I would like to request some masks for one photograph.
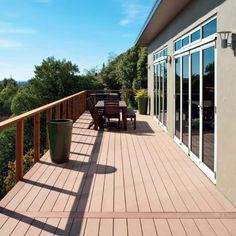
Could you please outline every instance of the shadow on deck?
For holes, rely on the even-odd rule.
[[[7,195],[0,203],[0,235],[37,235],[47,233],[60,235],[158,235],[164,233],[168,235],[213,235],[221,233],[224,235],[236,233],[236,209],[185,155],[165,132],[158,127],[150,116],[138,116],[137,125],[135,132],[131,123],[128,124],[128,130],[124,131],[116,129],[112,130],[98,131],[87,129],[91,119],[89,113],[84,113],[78,121],[74,122],[70,161],[63,164],[55,164],[50,161],[49,152],[44,155],[41,159]]]

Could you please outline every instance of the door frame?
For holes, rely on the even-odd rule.
[[[212,182],[216,184],[217,157],[217,115],[216,111],[217,105],[217,58],[216,41],[214,40],[195,48],[191,49],[187,51],[178,54],[174,56],[174,59],[180,58],[180,139],[175,136],[175,123],[176,119],[175,100],[175,95],[174,98],[174,139],[175,141],[198,167],[205,173]],[[214,110],[215,110],[214,115],[214,172],[208,167],[204,164],[203,159],[203,108],[202,110],[203,104],[203,49],[214,47],[215,70],[214,73],[215,77],[214,86],[214,95],[215,99]],[[191,75],[191,54],[195,52],[199,52],[200,54],[200,95],[200,123],[199,130],[200,128],[199,137],[199,158],[191,151],[191,120],[192,122],[191,115],[191,82],[192,84]],[[182,81],[183,77],[182,73],[182,59],[184,55],[189,55],[189,133],[188,148],[182,141]],[[174,92],[175,90],[175,82],[174,84]],[[176,80],[175,76],[174,77]]]

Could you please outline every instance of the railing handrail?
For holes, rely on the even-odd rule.
[[[16,123],[21,120],[24,120],[35,115],[36,114],[43,112],[64,102],[80,95],[84,93],[87,93],[87,90],[84,90],[80,92],[69,96],[51,103],[44,105],[40,107],[36,108],[32,110],[19,115],[8,119],[1,122],[0,123],[0,130],[9,126]]]
[[[69,118],[74,120],[77,120],[80,115],[87,109],[87,96],[92,92],[96,93],[97,92],[105,90],[84,90],[80,92],[66,97],[51,103],[42,106],[14,117],[8,119],[4,121],[0,122],[0,130],[8,127],[11,125],[16,125],[16,181],[23,179],[23,167],[24,145],[24,121],[29,118],[33,116],[33,128],[34,138],[33,136],[34,144],[34,161],[37,162],[40,160],[40,115],[42,112],[46,112],[46,121],[52,120],[53,114],[53,109],[55,106],[55,118],[58,119],[62,118],[64,119]],[[127,101],[129,89],[123,89],[119,90],[107,90],[113,92],[125,92],[125,99],[127,103]],[[48,141],[46,137],[46,148],[48,148]]]

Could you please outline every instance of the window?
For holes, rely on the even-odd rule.
[[[181,50],[181,40],[177,40],[179,41],[175,42],[175,51],[179,50],[180,48]]]
[[[199,41],[202,39],[206,38],[209,36],[214,35],[217,31],[217,18],[215,18],[211,20],[204,24],[203,24],[196,29],[191,32],[187,34],[186,34],[176,41],[175,40],[174,46],[174,50],[177,51],[178,51],[184,47],[185,47],[188,45],[192,46],[192,43]]]
[[[199,30],[195,31],[195,32],[191,34],[191,42],[194,42],[200,39],[200,30]]]
[[[217,26],[216,23],[216,19],[215,19],[211,21],[202,27],[202,37],[205,38],[215,33],[216,33],[217,29],[216,30]]]
[[[154,54],[153,59],[154,57],[154,61],[160,59],[160,57],[162,61],[164,59],[161,57],[166,57],[168,54],[168,50],[169,49],[165,48],[164,49]]]
[[[182,39],[182,47],[183,47],[189,44],[189,36],[188,36]]]

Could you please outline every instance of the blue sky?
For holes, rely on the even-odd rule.
[[[155,1],[156,0],[93,0],[95,1],[87,0],[1,0],[0,29],[0,80],[11,76],[18,81],[28,80],[34,76],[34,65],[40,65],[43,59],[52,56],[58,59],[65,59],[70,60],[78,65],[81,73],[84,73],[84,69],[90,69],[94,67],[101,68],[103,62],[107,62],[108,55],[112,52],[117,55],[125,51],[133,45]]]

